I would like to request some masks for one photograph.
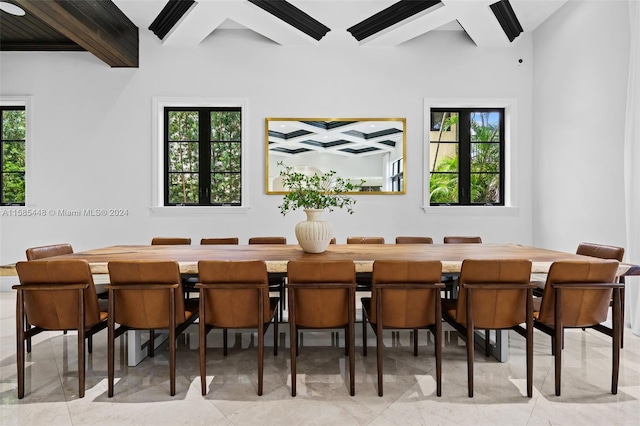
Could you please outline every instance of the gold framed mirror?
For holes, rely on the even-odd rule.
[[[293,167],[297,171],[310,174],[323,173],[334,170],[338,176],[349,180],[356,189],[353,193],[362,194],[406,194],[405,172],[406,142],[406,118],[265,118],[266,158],[266,194],[282,194],[287,192],[282,185],[279,175],[281,168],[278,163]]]

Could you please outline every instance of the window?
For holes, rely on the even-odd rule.
[[[26,193],[25,181],[26,159],[26,110],[24,106],[0,106],[0,126],[1,130],[0,143],[0,186],[1,190],[0,199],[0,205],[25,205]]]
[[[164,112],[164,206],[242,206],[242,107],[172,107],[166,106]]]
[[[404,188],[403,183],[403,159],[401,158],[392,163],[391,180],[391,191],[400,191]]]
[[[430,205],[505,205],[505,108],[430,108],[429,142],[429,193]]]

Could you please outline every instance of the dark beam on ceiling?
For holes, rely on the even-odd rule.
[[[330,28],[324,25],[306,13],[284,0],[248,0],[252,3],[301,31],[318,41],[330,31]]]
[[[151,24],[148,29],[155,33],[158,38],[163,39],[174,26],[191,7],[196,2],[193,0],[169,0],[162,10]]]
[[[13,1],[28,13],[42,21],[80,46],[93,54],[112,67],[138,67],[139,49],[138,29],[116,5],[111,0],[88,0],[84,1],[62,0],[51,1],[33,0],[15,0]]]
[[[402,0],[347,29],[353,36],[356,40],[361,41],[368,37],[429,8],[442,2],[438,0]]]
[[[490,7],[497,19],[510,42],[511,42],[523,32],[523,29],[509,1],[507,0],[502,0],[489,6]]]

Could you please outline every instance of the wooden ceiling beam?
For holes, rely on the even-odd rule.
[[[112,67],[138,67],[139,49],[138,29],[128,18],[112,1],[96,0],[75,1],[71,0],[44,1],[39,0],[12,0],[28,13],[38,18]]]

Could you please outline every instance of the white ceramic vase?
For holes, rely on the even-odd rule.
[[[320,209],[304,209],[308,220],[297,223],[295,227],[295,233],[299,244],[302,248],[304,252],[311,253],[321,253],[325,251],[329,244],[333,236],[332,226],[330,222],[321,219],[321,215],[324,210]]]

